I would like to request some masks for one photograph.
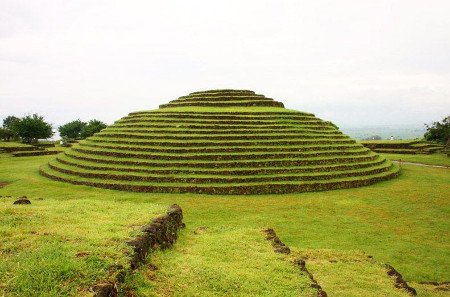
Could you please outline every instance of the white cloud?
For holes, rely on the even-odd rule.
[[[342,1],[125,1],[0,1],[0,116],[38,111],[56,124],[77,118],[89,119],[94,117],[111,122],[134,110],[152,109],[163,103],[195,90],[218,88],[242,88],[251,89],[284,102],[289,107],[314,113],[344,126],[409,123],[417,125],[439,119],[450,112],[450,1],[389,0],[377,1],[362,0]]]

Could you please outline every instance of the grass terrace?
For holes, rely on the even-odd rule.
[[[436,153],[443,152],[444,146],[439,144],[418,140],[370,140],[360,142],[365,146],[373,150],[373,151],[385,154],[431,154]]]
[[[387,158],[394,161],[398,161],[415,163],[431,165],[442,166],[450,167],[450,158],[448,155],[440,153],[436,153],[434,154],[428,154],[430,155],[422,154],[382,154]]]
[[[284,109],[282,103],[247,90],[215,90],[193,93],[163,105],[158,110],[135,112],[128,115],[94,136],[75,145],[61,156],[40,169],[44,176],[60,181],[106,188],[150,192],[230,194],[260,194],[314,191],[363,186],[398,176],[398,168],[340,132],[332,123],[316,118],[313,114]],[[231,177],[225,171],[243,168],[248,173]],[[311,166],[317,166],[313,173],[306,173]],[[172,171],[169,175],[167,168],[179,168],[178,172]],[[118,166],[110,169],[106,164]]]

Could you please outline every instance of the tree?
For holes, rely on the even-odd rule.
[[[0,128],[0,139],[1,139],[5,141],[10,141],[13,137],[14,139],[14,134],[10,129]]]
[[[94,120],[90,120],[86,126],[85,126],[83,131],[81,132],[81,136],[82,138],[86,138],[91,136],[107,127],[107,126],[105,123],[95,119]]]
[[[58,128],[61,137],[65,137],[71,139],[83,139],[91,136],[98,132],[107,127],[105,123],[95,119],[91,120],[87,123],[82,121],[78,119],[78,120],[73,121],[63,125]]]
[[[12,128],[16,122],[17,123],[20,119],[18,117],[12,116],[7,116],[3,121],[3,128],[6,129],[12,130]]]
[[[424,134],[424,138],[429,141],[433,141],[438,142],[444,144],[449,140],[450,136],[450,116],[446,116],[442,121],[443,122],[433,122],[430,126],[426,124],[425,125],[428,131]]]
[[[374,135],[363,139],[364,140],[382,140],[382,137],[378,135]]]
[[[52,128],[51,124],[47,123],[42,116],[40,116],[37,114],[33,114],[32,116],[28,115],[18,120],[12,127],[12,131],[21,138],[23,142],[28,143],[36,143],[40,139],[46,139],[52,136],[53,134]]]
[[[18,137],[15,133],[13,128],[16,123],[20,120],[18,117],[12,116],[7,116],[3,121],[3,128],[0,128],[0,138],[6,141],[10,141],[11,139],[18,138]]]
[[[70,139],[76,139],[81,137],[81,132],[85,129],[87,124],[78,119],[78,120],[73,121],[65,124],[59,127],[58,130],[61,137],[66,137]]]

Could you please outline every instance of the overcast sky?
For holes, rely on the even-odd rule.
[[[161,104],[193,91],[218,88],[250,89],[285,103],[286,107],[313,113],[342,127],[408,124],[420,126],[424,123],[439,120],[450,113],[450,1],[419,0],[287,1],[278,0],[200,1],[193,0],[167,1],[38,1],[0,0],[0,118],[12,114],[19,116],[29,113],[40,113],[56,126],[78,118],[85,120],[95,118],[111,123],[132,111],[155,109]]]

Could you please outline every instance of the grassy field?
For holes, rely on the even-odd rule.
[[[0,153],[0,181],[9,184],[0,189],[0,196],[29,196],[34,204],[27,206],[12,206],[12,198],[0,198],[0,230],[2,238],[0,249],[0,296],[33,296],[38,292],[45,296],[84,295],[89,285],[107,274],[105,270],[111,263],[124,261],[125,240],[137,232],[137,227],[164,210],[169,204],[177,203],[183,208],[187,228],[180,233],[180,239],[172,249],[156,253],[150,260],[159,268],[144,267],[127,279],[124,287],[141,295],[178,296],[200,296],[251,295],[282,296],[310,296],[312,292],[307,285],[307,279],[292,263],[292,257],[305,257],[312,273],[330,296],[406,296],[404,292],[393,288],[393,282],[384,275],[383,263],[390,263],[424,296],[445,296],[429,286],[417,284],[424,281],[447,281],[450,268],[450,202],[448,198],[450,173],[448,169],[429,168],[405,165],[399,178],[362,188],[298,194],[246,196],[216,196],[185,194],[132,193],[71,185],[48,180],[38,174],[38,167],[55,157],[50,156],[13,158]],[[272,226],[283,241],[294,250],[292,256],[281,256],[273,253],[270,244],[264,240],[261,230]],[[87,257],[76,257],[78,252],[87,252]],[[374,256],[373,260],[368,260],[367,255]]]

